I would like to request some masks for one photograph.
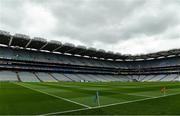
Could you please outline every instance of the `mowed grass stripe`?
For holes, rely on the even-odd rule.
[[[96,87],[111,88],[119,88],[123,89],[127,90],[125,89],[130,89],[134,91],[136,89],[146,88],[150,88],[152,87],[156,89],[156,88],[160,88],[164,86],[172,88],[179,88],[180,86],[180,84],[177,82],[142,82],[144,83],[140,82],[130,82],[132,83],[126,82],[103,82],[103,83],[101,82],[97,83],[99,82],[93,83],[85,83],[75,82],[77,83],[71,82],[67,82],[69,83],[63,82],[58,82],[62,84],[60,85],[75,87],[84,87],[82,86],[87,85],[85,86],[89,88],[92,87]]]
[[[109,87],[107,90],[108,85],[111,85],[111,83],[104,83],[104,85],[106,89],[101,89],[99,89],[99,87],[101,88],[102,84],[101,86],[97,85],[98,84],[90,83],[94,86],[90,86],[89,88],[89,84],[88,82],[88,86],[87,88],[85,84],[84,87],[80,82],[79,85],[81,86],[77,86],[77,83],[76,86],[78,88],[73,88],[75,87],[70,85],[66,86],[68,85],[64,85],[57,83],[45,83],[44,85],[60,86],[62,88],[70,89],[72,88],[77,90],[77,89],[81,91],[82,93],[82,91],[87,93],[88,92],[93,91],[94,94],[97,90],[99,90],[101,91],[99,92],[108,93],[106,96],[108,96],[108,94],[111,96],[111,95],[116,94],[127,95],[132,96],[136,97],[135,96],[148,98],[153,97],[155,96],[146,95],[138,94],[130,92],[131,93],[123,92],[122,93],[121,89],[117,90],[116,88],[119,88],[119,86],[115,85],[117,86],[116,87],[114,86],[113,85],[114,88]],[[155,89],[157,92],[157,89],[160,94],[159,88],[161,87],[157,86],[159,87]],[[131,90],[134,88],[131,88],[133,87],[129,88]],[[135,88],[136,88],[136,86],[132,86]],[[93,87],[94,89],[91,88]],[[122,87],[121,85],[120,88],[121,87]],[[135,92],[137,92],[136,90]]]
[[[159,96],[151,98],[147,98],[138,100],[134,100],[130,101],[117,103],[113,104],[105,105],[94,107],[90,109],[82,109],[78,111],[70,111],[56,113],[56,114],[67,115],[175,115],[180,114],[179,110],[180,108],[180,103],[179,99],[180,97],[180,93],[173,93],[175,94],[170,94],[162,96]]]
[[[85,87],[81,86],[76,86],[78,88],[74,88],[76,87],[70,85],[69,86],[65,86],[61,84],[55,83],[38,83],[38,85],[49,86],[53,88],[63,89],[76,92],[79,93],[79,92],[89,94],[94,95],[94,92],[95,94],[97,90],[103,94],[103,96],[106,95],[106,96],[111,95],[109,96],[116,94],[127,95],[132,96],[147,97],[154,97],[152,96],[144,95],[127,93],[123,93],[112,89],[106,89],[108,90],[104,89],[99,89],[99,87],[97,87],[94,85],[93,87],[97,89],[93,89],[86,87],[86,85],[83,86]]]
[[[69,110],[64,111],[54,112],[44,114],[40,114],[44,116],[47,115],[54,115],[67,113],[79,111],[82,111],[90,108],[80,108],[82,109]]]
[[[79,88],[71,88],[70,86],[68,87],[61,86],[57,85],[54,83],[53,85],[49,85],[49,83],[33,83],[33,85],[37,88],[42,89],[40,90],[46,91],[50,93],[58,96],[63,96],[61,97],[67,98],[73,101],[75,101],[79,103],[87,104],[87,105],[92,107],[97,105],[98,104],[94,102],[93,97],[95,96],[96,92],[97,91],[87,90],[82,90]],[[102,104],[107,104],[117,102],[120,100],[111,97],[111,98],[106,97],[101,95],[101,101],[103,101]]]
[[[133,83],[119,83],[119,86],[117,82],[115,83],[73,83],[66,83],[62,82],[60,83],[43,83],[44,85],[48,84],[49,85],[58,85],[62,87],[60,88],[66,88],[70,90],[70,89],[83,91],[88,93],[90,89],[93,86],[94,89],[93,88],[92,92],[95,91],[99,90],[104,91],[110,92],[115,93],[113,92],[119,93],[123,93],[123,94],[127,93],[129,94],[133,93],[140,92],[156,91],[160,93],[160,89],[165,86],[166,86],[167,89],[176,89],[180,88],[180,83],[175,82],[177,83],[168,82],[170,83],[164,82],[158,83],[156,84],[155,82],[145,83],[141,83],[137,82]],[[89,85],[90,84],[92,85],[90,88]],[[42,85],[42,83],[37,83],[40,84]],[[103,86],[103,90],[102,88],[101,86]],[[152,97],[154,96],[150,96],[148,97]],[[101,85],[98,85],[99,84]],[[125,86],[127,87],[124,87]]]
[[[40,85],[40,87],[45,86],[49,87],[47,88],[52,88],[51,92],[52,91],[58,88],[61,93],[60,96],[67,97],[70,99],[74,101],[78,101],[77,102],[86,104],[92,107],[96,106],[98,105],[94,103],[93,99],[92,99],[96,92],[95,90],[89,90],[88,87],[85,91],[83,86],[83,89],[79,88],[74,88],[74,86],[72,87],[69,85],[68,87],[64,87],[62,84],[54,83],[33,83],[36,85]],[[140,99],[147,98],[147,96],[135,95],[129,95],[125,93],[120,93],[116,91],[116,92],[112,90],[106,91],[108,90],[101,90],[100,92],[99,90],[100,98],[101,105],[104,105],[109,104],[129,101],[134,100]],[[62,89],[68,91],[65,93],[61,92]],[[59,96],[59,92],[55,91],[57,92],[53,94],[55,94]],[[75,96],[72,96],[71,95],[73,95],[76,94]],[[70,96],[71,98],[68,97]],[[98,88],[97,89],[98,91]]]
[[[31,88],[33,87],[28,86],[24,83],[13,83],[19,85],[32,90],[45,94],[56,98],[70,102],[84,107],[89,108],[91,107],[89,106],[75,101],[73,101],[72,100],[62,97],[52,94],[42,91],[36,88],[37,89]]]
[[[50,112],[64,111],[68,110],[77,109],[83,108],[83,107],[66,101],[55,98],[51,96],[46,95],[23,87],[12,83],[0,83],[0,115],[37,115]]]

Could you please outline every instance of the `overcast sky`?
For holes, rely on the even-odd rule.
[[[84,45],[88,47],[94,47],[98,49],[105,49],[106,51],[110,51],[119,52],[123,54],[135,54],[148,53],[171,49],[176,48],[180,48],[180,0],[0,0],[0,30],[5,30],[11,32],[12,34],[17,33],[22,33],[34,37],[34,36],[46,38],[48,40],[58,40],[63,43],[68,42],[72,43],[76,45]]]

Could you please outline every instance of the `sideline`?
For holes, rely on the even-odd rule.
[[[20,86],[21,86],[25,88],[31,89],[31,90],[39,92],[53,97],[66,101],[79,105],[87,108],[92,108],[90,106],[83,104],[82,104],[78,102],[73,101],[63,97],[58,96],[51,94],[50,94],[46,92],[44,92],[40,90],[29,87],[28,87],[24,85],[23,86],[21,82],[21,84],[16,83],[12,83]]]

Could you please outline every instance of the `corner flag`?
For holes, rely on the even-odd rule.
[[[93,96],[93,100],[96,104],[97,103],[98,106],[100,106],[99,96],[99,92],[97,91],[96,90],[96,94],[97,95]]]

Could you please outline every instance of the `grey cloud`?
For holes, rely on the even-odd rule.
[[[144,16],[139,20],[132,25],[126,25],[125,28],[123,28],[121,32],[123,32],[122,35],[122,37],[126,38],[130,38],[130,39],[134,37],[139,35],[140,34],[144,34],[148,36],[153,36],[157,34],[161,34],[167,30],[167,29],[172,28],[178,24],[179,23],[179,19],[177,18],[175,14],[168,14],[166,12],[164,16],[160,15],[155,17],[149,16]]]
[[[23,0],[0,0],[0,25],[3,24],[3,25],[7,25],[11,26],[15,28],[16,27],[21,26],[22,21],[24,12],[22,9],[23,4]]]
[[[111,48],[115,48],[110,46],[115,46],[120,49],[123,42],[132,43],[122,47],[125,49],[129,49],[128,46],[133,44],[133,41],[144,36],[148,39],[155,38],[162,39],[167,38],[165,39],[177,38],[179,37],[178,30],[178,25],[180,25],[180,14],[178,11],[180,7],[180,3],[179,0],[115,0],[25,0],[19,0],[15,2],[14,0],[0,0],[0,5],[3,6],[0,10],[1,24],[9,26],[3,26],[9,30],[16,30],[19,25],[19,32],[25,32],[22,30],[32,24],[28,23],[24,23],[27,19],[23,17],[28,15],[24,11],[25,4],[29,4],[46,9],[51,14],[53,19],[57,21],[54,28],[49,29],[50,34],[49,34],[48,38],[52,39],[57,36],[61,42],[62,37],[66,37],[71,40],[75,40],[79,41],[88,46],[92,46],[99,48],[103,48],[103,46],[97,46],[97,42],[105,46],[107,45]],[[140,47],[144,52],[153,51],[149,48],[146,48]],[[42,29],[35,25],[34,29],[35,27],[39,32]],[[8,12],[6,13],[1,10],[5,10]],[[49,33],[47,32],[41,32],[44,33]],[[133,45],[136,46],[136,43]],[[115,50],[118,51],[118,49]]]
[[[172,13],[168,14],[166,8],[163,13],[162,11],[158,11],[158,16],[149,16],[148,12],[140,17],[140,19],[134,22],[132,18],[131,20],[131,14],[139,13],[143,13],[147,6],[147,1],[143,0],[140,0],[135,2],[131,0],[131,1],[113,0],[112,1],[106,0],[92,1],[94,0],[86,2],[82,2],[81,4],[75,2],[70,4],[66,3],[64,7],[56,7],[52,11],[57,17],[60,21],[59,22],[58,30],[57,34],[61,35],[66,34],[64,35],[69,36],[72,38],[79,39],[82,41],[89,43],[89,42],[93,42],[95,40],[99,41],[103,41],[105,43],[115,43],[119,40],[129,39],[133,39],[134,36],[137,36],[141,34],[145,34],[149,36],[151,36],[162,33],[163,32],[170,26],[175,26],[178,20],[175,15],[177,15]],[[123,23],[123,20],[128,20],[133,23],[129,25],[124,23],[124,27],[121,27],[121,23]],[[155,6],[156,7],[164,7],[164,4]],[[76,5],[80,7],[73,7],[71,6]],[[60,6],[64,6],[61,3]]]

